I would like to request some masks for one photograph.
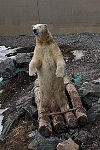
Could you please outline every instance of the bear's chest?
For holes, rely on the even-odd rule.
[[[45,66],[45,69],[49,70],[47,69],[52,70],[55,68],[55,63],[52,53],[52,51],[48,50],[46,51],[45,51],[42,62],[44,62],[42,64],[44,68]]]

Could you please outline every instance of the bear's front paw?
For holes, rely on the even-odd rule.
[[[32,66],[31,68],[31,64],[29,64],[29,76],[36,76],[36,68],[35,70]]]
[[[58,77],[62,77],[63,79],[64,75],[64,71],[60,70],[56,70],[56,76]]]
[[[35,72],[31,70],[29,70],[29,76],[36,76],[36,72]]]

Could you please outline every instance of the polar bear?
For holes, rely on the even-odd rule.
[[[65,91],[63,78],[64,76],[65,62],[63,58],[63,56],[60,49],[54,40],[51,34],[48,29],[47,25],[45,24],[38,24],[33,26],[33,31],[36,37],[36,45],[34,50],[34,54],[32,59],[30,63],[29,64],[29,75],[32,76],[36,73],[37,73],[40,89],[41,95],[40,108],[41,112],[42,112],[49,108],[51,104],[51,100],[55,101],[61,110],[61,111],[65,111],[69,108],[67,102],[66,96],[65,95]]]

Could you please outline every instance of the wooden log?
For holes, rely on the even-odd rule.
[[[66,112],[65,114],[64,112],[64,116],[67,123],[70,128],[76,128],[77,126],[77,120],[74,114],[72,113],[74,112]]]
[[[40,96],[40,90],[38,80],[35,81],[33,92],[34,91],[36,106],[37,104],[38,113],[39,127],[39,129],[38,129],[41,135],[45,136],[46,137],[50,136],[52,133],[52,126],[51,126],[49,117],[46,115],[44,114],[46,113],[50,113],[45,110],[41,110],[43,111],[41,113],[40,103],[40,99],[41,101]]]
[[[52,133],[52,127],[51,126],[49,117],[43,114],[40,115],[39,113],[40,118],[39,119],[39,129],[38,129],[41,135],[47,137],[49,137]]]
[[[55,100],[52,100],[50,106],[51,113],[52,111],[54,113],[55,111],[55,114],[52,115],[52,120],[53,124],[54,132],[59,134],[62,133],[66,132],[66,126],[64,122],[64,118],[63,118],[62,114],[56,114],[56,112],[59,112],[60,110],[58,106],[55,102]]]
[[[56,127],[58,125],[59,128],[60,128],[60,126],[59,125],[61,124],[61,120],[63,120],[61,119],[61,120],[57,118],[62,115],[63,113],[64,117],[69,127],[71,127],[71,128],[76,128],[78,124],[77,122],[77,120],[74,114],[73,114],[73,112],[72,112],[74,109],[69,109],[65,111],[62,111],[60,112],[59,110],[55,112],[49,113],[46,114],[47,116],[52,116],[52,119],[54,117],[53,124],[56,124]],[[62,128],[62,132],[64,130],[63,127],[61,127]],[[58,120],[60,120],[60,124],[59,124],[59,121]],[[56,124],[58,122],[58,124]],[[56,120],[57,120],[57,121]],[[56,123],[55,123],[56,122]],[[55,126],[55,125],[54,125]]]
[[[75,110],[74,111],[78,120],[79,125],[85,125],[87,122],[87,117],[85,107],[84,109],[79,95],[75,87],[71,82],[67,76],[64,77],[64,81],[65,87],[66,89],[69,94],[73,107]]]

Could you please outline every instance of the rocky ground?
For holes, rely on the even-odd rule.
[[[74,80],[76,87],[80,95],[84,106],[87,110],[89,121],[87,125],[83,127],[79,127],[74,130],[69,129],[67,133],[64,133],[60,135],[54,135],[46,139],[41,136],[36,130],[38,126],[36,111],[34,103],[34,97],[32,100],[32,91],[34,78],[28,76],[28,64],[32,56],[32,52],[34,49],[35,41],[33,36],[0,36],[0,46],[4,45],[7,47],[16,48],[12,50],[10,48],[6,52],[6,59],[4,54],[0,52],[0,76],[4,78],[4,82],[0,84],[0,90],[4,89],[4,92],[0,96],[0,100],[3,108],[9,108],[9,110],[4,113],[4,119],[3,123],[6,130],[3,130],[3,136],[0,137],[1,141],[4,139],[4,135],[6,134],[6,138],[5,142],[1,142],[0,150],[27,150],[29,144],[34,138],[38,142],[38,146],[34,149],[41,150],[55,150],[56,145],[62,140],[67,139],[70,137],[78,144],[80,145],[80,150],[100,150],[100,90],[99,92],[100,86],[100,34],[84,33],[80,34],[57,35],[53,36],[60,47],[63,53],[66,64],[66,72],[71,80],[74,75],[75,79],[79,74],[81,81],[77,82]],[[10,132],[7,132],[9,128]]]

